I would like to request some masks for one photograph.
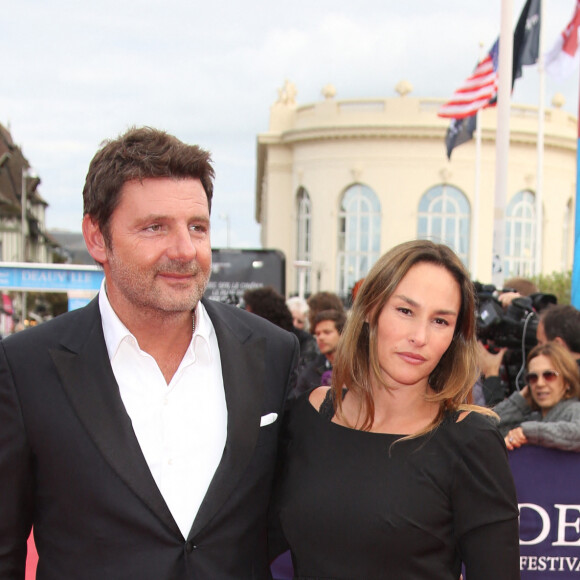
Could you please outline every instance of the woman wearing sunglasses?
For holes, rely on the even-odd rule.
[[[576,361],[565,348],[554,342],[549,342],[535,347],[528,356],[526,382],[525,387],[497,405],[494,410],[500,417],[499,429],[504,436],[507,449],[512,450],[526,444],[529,444],[580,452],[580,375]]]

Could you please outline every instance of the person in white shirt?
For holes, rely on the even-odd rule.
[[[266,538],[267,511],[276,459],[279,426],[288,392],[292,386],[299,348],[295,337],[235,307],[202,300],[211,270],[210,215],[214,174],[209,153],[154,128],[131,129],[99,150],[91,162],[84,189],[83,233],[90,255],[104,268],[104,281],[98,297],[85,307],[1,342],[0,364],[0,578],[23,578],[27,539],[32,525],[39,556],[38,578],[131,579],[150,580],[269,578]]]

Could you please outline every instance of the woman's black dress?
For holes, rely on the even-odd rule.
[[[285,471],[279,491],[277,510],[283,533],[291,549],[296,578],[352,579],[370,580],[384,578],[395,579],[458,580],[464,562],[468,580],[503,580],[519,578],[518,513],[515,491],[503,440],[491,419],[473,411],[460,422],[450,415],[432,434],[394,444],[401,436],[353,430],[331,422],[333,412],[330,397],[326,399],[319,412],[312,406],[306,394],[297,400],[289,416]]]

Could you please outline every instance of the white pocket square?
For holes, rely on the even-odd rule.
[[[261,427],[266,426],[275,422],[278,416],[277,413],[270,413],[261,417],[260,426]]]

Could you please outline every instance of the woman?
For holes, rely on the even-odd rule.
[[[580,375],[576,361],[566,348],[554,342],[548,342],[534,348],[528,355],[526,385],[520,392],[515,392],[507,399],[497,405],[494,409],[500,418],[500,430],[505,437],[505,442],[508,449],[512,450],[526,444],[531,444],[571,451],[580,452],[580,403],[578,399],[580,392]]]
[[[473,288],[463,265],[448,247],[425,241],[412,241],[394,248],[375,264],[358,293],[338,348],[331,389],[320,387],[298,399],[289,416],[287,453],[276,511],[292,554],[297,578],[354,579],[459,579],[463,562],[468,580],[499,580],[519,578],[517,502],[504,443],[487,410],[465,404],[476,375],[476,349]]]

